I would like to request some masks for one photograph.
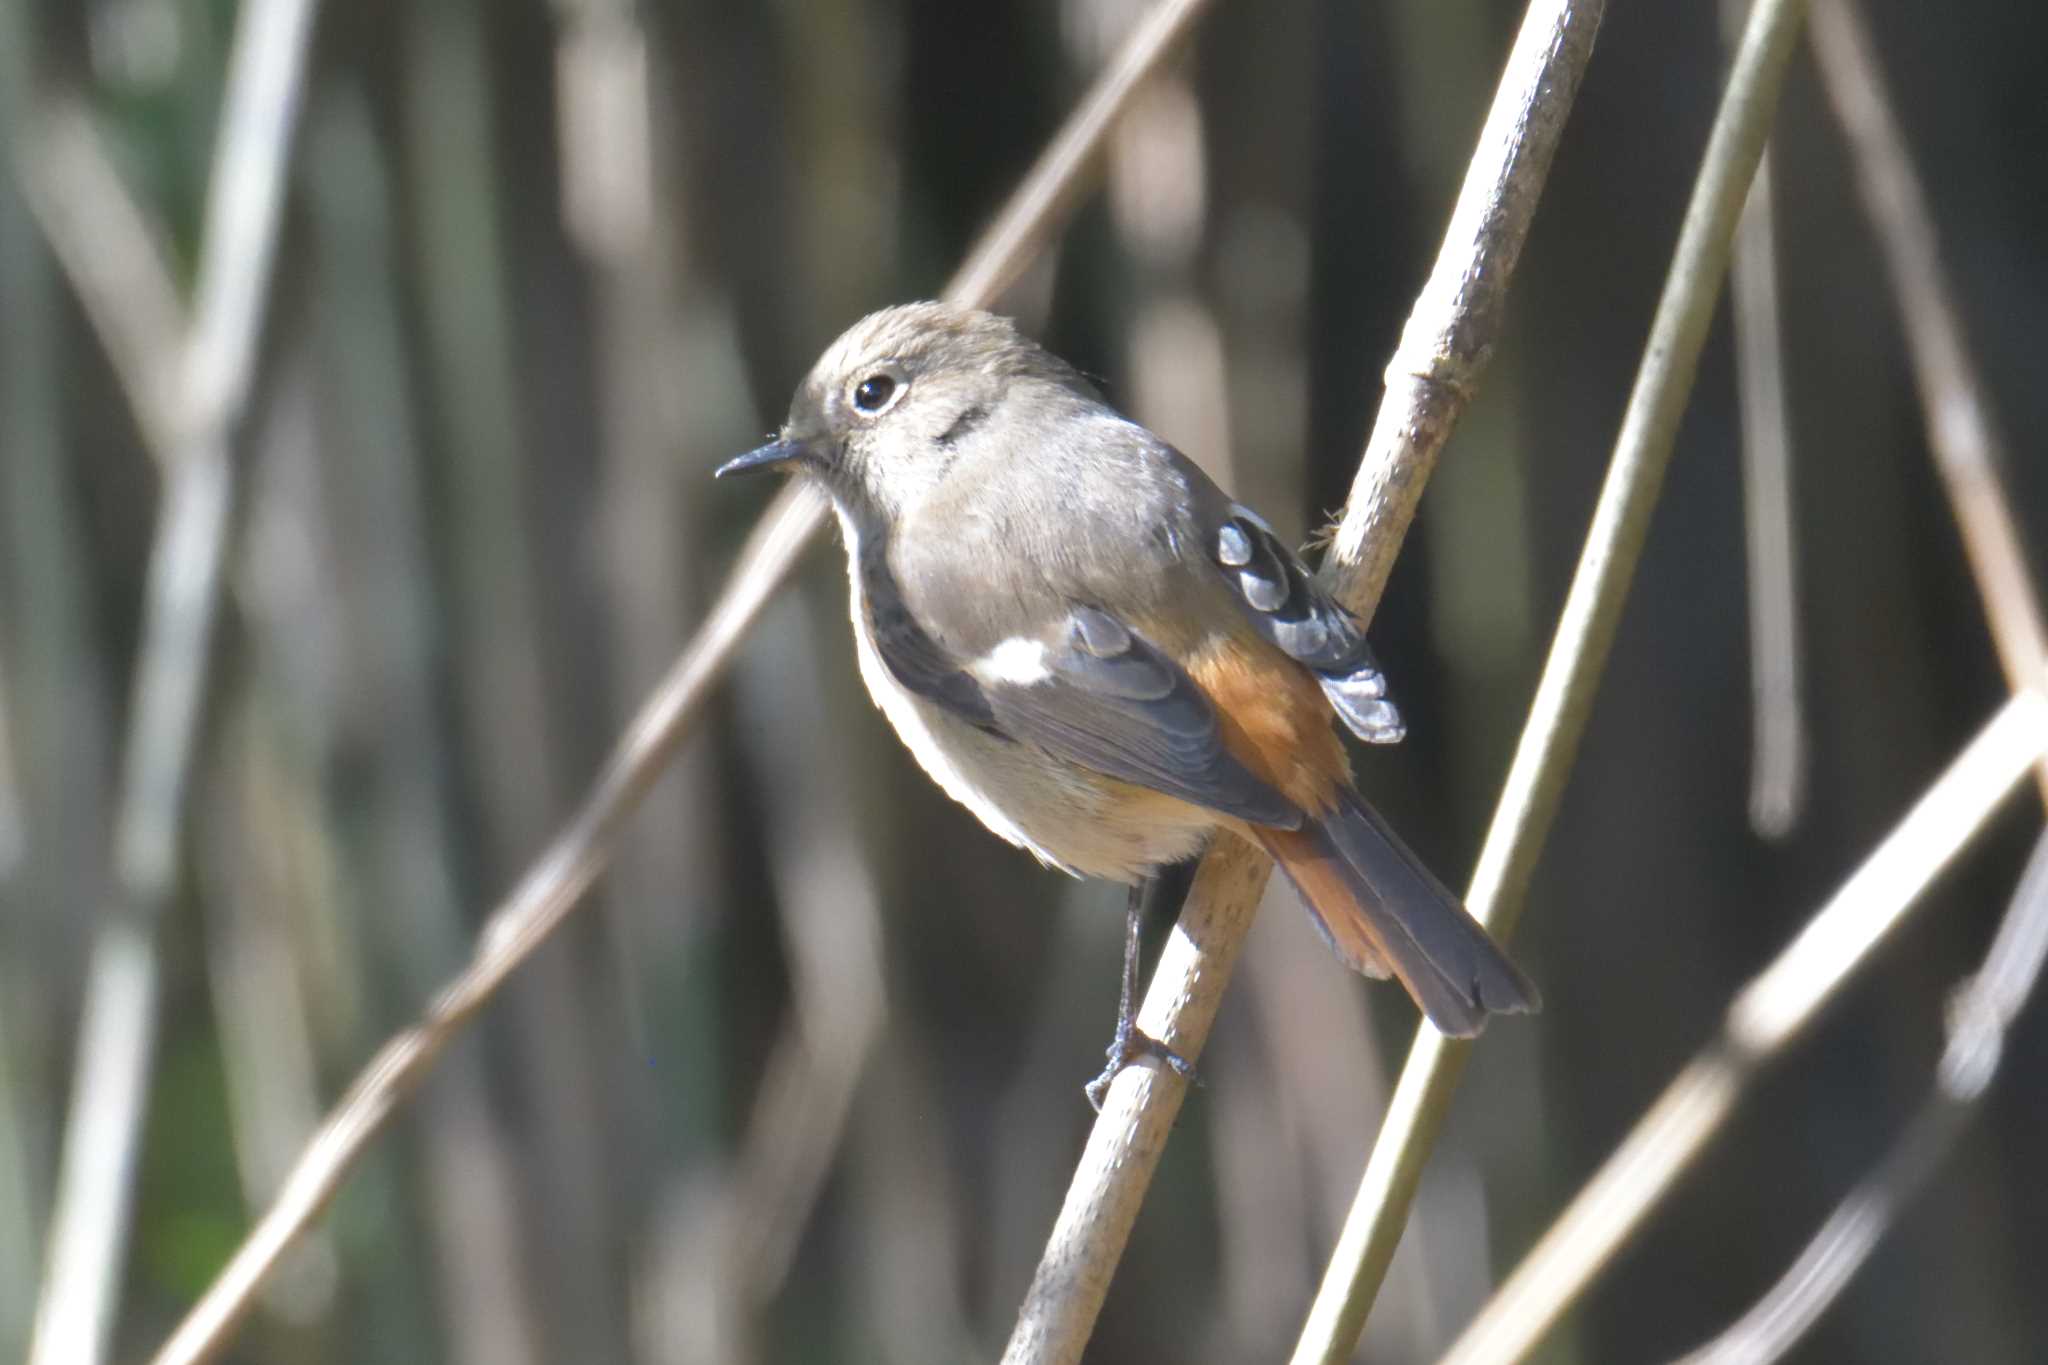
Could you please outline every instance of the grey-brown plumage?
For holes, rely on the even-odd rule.
[[[1440,1029],[1469,1035],[1492,1013],[1535,1008],[1536,991],[1351,788],[1348,763],[1330,725],[1332,713],[1368,742],[1398,741],[1403,726],[1355,620],[1322,592],[1289,548],[1172,447],[1108,407],[1082,376],[995,316],[924,302],[865,317],[829,348],[800,388],[777,440],[720,471],[786,464],[817,480],[830,492],[847,542],[858,658],[869,691],[928,773],[1000,836],[1069,871],[1133,882],[1194,852],[1219,828],[1266,846],[1295,882],[1339,956],[1369,975],[1398,974]]]

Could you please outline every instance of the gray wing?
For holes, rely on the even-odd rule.
[[[981,681],[999,728],[1090,769],[1255,823],[1286,829],[1298,828],[1304,816],[1293,803],[1248,771],[1223,747],[1213,706],[1195,682],[1166,655],[1098,608],[1078,606],[1044,638],[1043,677],[1033,682]]]
[[[1080,604],[1036,634],[1006,642],[1029,662],[1029,668],[992,668],[956,658],[925,629],[904,601],[885,562],[864,564],[863,585],[875,648],[892,676],[905,688],[986,730],[1032,744],[1087,769],[1258,824],[1289,829],[1300,827],[1302,811],[1249,771],[1223,747],[1214,708],[1200,688],[1170,658],[1100,609]]]
[[[1395,743],[1405,736],[1405,726],[1387,692],[1386,682],[1355,618],[1316,583],[1296,556],[1257,515],[1234,503],[1209,535],[1208,554],[1230,586],[1232,596],[1265,639],[1314,672],[1334,710],[1355,735],[1370,743]]]

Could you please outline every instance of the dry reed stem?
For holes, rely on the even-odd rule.
[[[2040,609],[1997,469],[2005,457],[1981,382],[1970,362],[1954,297],[1942,267],[1931,213],[1889,102],[1868,30],[1853,0],[1822,0],[1813,14],[1813,43],[1823,83],[1847,135],[1861,190],[1896,291],[1934,452],[2008,679],[2017,690],[2039,685],[2044,660]],[[1996,1070],[2005,1028],[2033,986],[2048,946],[2048,836],[2037,847],[1982,970],[1958,995],[1936,1089],[1886,1158],[1841,1203],[1779,1282],[1720,1336],[1686,1357],[1686,1365],[1718,1365],[1775,1359],[1789,1351],[1840,1293],[1877,1245],[1900,1209],[1935,1170],[1969,1119]],[[2037,773],[2048,794],[2048,760]]]
[[[772,502],[750,538],[702,628],[626,729],[583,805],[488,919],[473,959],[437,997],[419,1023],[388,1040],[329,1114],[298,1159],[275,1200],[155,1357],[156,1365],[186,1365],[211,1359],[223,1348],[279,1259],[328,1203],[356,1162],[462,1028],[560,925],[606,865],[626,821],[684,738],[742,638],[824,520],[825,500],[807,485],[791,485]],[[1163,0],[1138,29],[1033,169],[946,292],[954,302],[986,307],[1050,236],[1099,152],[1103,137],[1146,76],[1176,52],[1212,0]]]
[[[1998,469],[2007,461],[1987,395],[1972,364],[1928,203],[1888,98],[1870,35],[1853,0],[1818,0],[1813,15],[1812,44],[1824,87],[1844,131],[1858,183],[1896,296],[1932,454],[1958,524],[1968,562],[1985,608],[1995,650],[2009,686],[2015,690],[2048,686],[2048,631]],[[2048,764],[2038,776],[2044,799],[2048,802]]]
[[[1387,374],[1388,389],[1324,573],[1350,607],[1369,619],[1434,461],[1482,371],[1498,333],[1509,282],[1603,13],[1602,3],[1537,0],[1525,18],[1438,257]],[[1078,1361],[1187,1088],[1177,1075],[1135,1065],[1117,1077],[1091,1133],[1003,1358],[1014,1365]],[[1199,1053],[1270,871],[1270,862],[1247,845],[1228,840],[1206,857],[1138,1015],[1141,1028],[1188,1057]]]
[[[1767,1062],[1789,1045],[1916,904],[1922,892],[1991,816],[2027,771],[2048,752],[2048,697],[2029,689],[2012,696],[1784,951],[1731,1002],[1719,1034],[1673,1081],[1512,1274],[1444,1357],[1444,1365],[1490,1365],[1524,1359],[1636,1230],[1725,1122],[1746,1085]]]
[[[1752,828],[1765,838],[1783,838],[1794,828],[1805,805],[1809,744],[1802,695],[1791,448],[1784,368],[1769,154],[1760,163],[1739,228],[1731,291],[1741,429],[1741,460],[1751,657],[1752,733],[1749,816]]]
[[[1730,295],[1740,419],[1752,712],[1749,817],[1752,829],[1765,838],[1782,839],[1794,828],[1804,807],[1807,783],[1808,743],[1802,693],[1790,431],[1786,391],[1771,160],[1768,148],[1758,167],[1738,229]],[[1723,0],[1720,19],[1731,44],[1738,39],[1750,0]]]
[[[189,330],[178,340],[175,402],[166,421],[168,475],[145,589],[144,622],[114,827],[115,899],[101,918],[87,970],[75,1073],[51,1222],[48,1265],[31,1345],[32,1365],[94,1365],[109,1349],[126,1249],[133,1179],[154,1048],[157,990],[156,923],[177,885],[177,846],[198,732],[234,490],[230,447],[244,409],[278,233],[286,166],[310,38],[314,0],[251,0],[238,17],[205,212]],[[141,410],[136,416],[149,433],[153,414]]]
[[[1714,1340],[1684,1358],[1680,1365],[1762,1365],[1788,1353],[1840,1294],[1884,1236],[1896,1216],[1933,1174],[1974,1115],[1997,1072],[2008,1029],[2034,988],[2048,954],[2048,833],[2042,834],[2035,847],[1981,969],[1962,985],[1951,1005],[1947,1040],[1933,1091],[1891,1150],[1839,1205],[1781,1279],[1747,1312]]]
[[[1758,164],[1803,7],[1794,0],[1759,0],[1737,51],[1584,550],[1468,895],[1468,907],[1503,939],[1511,933],[1557,808],[1613,639],[1728,266],[1734,230]],[[1426,1159],[1447,1113],[1470,1048],[1425,1027],[1417,1035],[1324,1282],[1293,1356],[1296,1365],[1348,1359],[1394,1251]]]
[[[1815,15],[1815,54],[1846,130],[1901,305],[1934,453],[1949,492],[2002,662],[2017,692],[1994,728],[2015,730],[2041,713],[2042,625],[2012,518],[1997,476],[1998,446],[1940,265],[1933,226],[1882,91],[1868,38],[1849,4],[1825,0]],[[1795,1032],[1905,908],[1885,900],[1887,876],[1913,890],[1897,869],[1878,867],[1904,832],[1903,827],[1851,881],[1872,888],[1861,922],[1849,911],[1820,916],[1731,1009],[1725,1040],[1689,1065],[1473,1323],[1448,1359],[1465,1362],[1519,1359],[1530,1350],[1640,1223],[1730,1112],[1748,1075]],[[1945,1143],[1951,1118],[1928,1111],[1893,1160],[1842,1209],[1796,1268],[1821,1277],[1799,1295],[1774,1293],[1759,1311],[1791,1313],[1776,1328],[1804,1328],[1796,1314],[1817,1313],[1834,1280],[1845,1280],[1881,1228],[1884,1210]],[[2038,758],[2048,782],[2048,754],[2035,730],[2005,737],[2011,747],[1991,760],[2010,767],[2013,781]],[[1944,779],[1944,784],[1994,737],[1989,730]],[[1932,790],[1915,812],[1917,818],[1935,801]],[[1850,897],[1846,886],[1830,911]]]

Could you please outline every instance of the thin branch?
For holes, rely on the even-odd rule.
[[[1752,731],[1749,813],[1752,829],[1768,838],[1781,838],[1793,830],[1805,803],[1808,745],[1802,695],[1790,436],[1786,399],[1770,162],[1767,154],[1759,166],[1739,228],[1731,291],[1741,428],[1741,458],[1751,653]]]
[[[1523,907],[1529,881],[1549,831],[1607,658],[1687,401],[1730,256],[1733,233],[1762,151],[1802,12],[1800,0],[1759,0],[1736,55],[1588,537],[1527,722],[1473,877],[1466,905],[1500,938],[1510,935]],[[1426,1158],[1439,1132],[1471,1048],[1424,1027],[1416,1037],[1336,1251],[1295,1353],[1297,1365],[1348,1358],[1400,1237]]]
[[[1998,472],[2005,455],[1963,338],[1960,315],[1941,264],[1932,216],[1888,101],[1873,47],[1858,10],[1850,0],[1822,0],[1813,16],[1813,43],[1823,82],[1846,132],[1862,191],[1897,294],[1933,450],[1982,596],[2001,663],[2015,689],[2038,688],[2047,659],[2039,606]],[[1687,1358],[1688,1364],[1776,1359],[1791,1349],[1839,1294],[1877,1245],[1898,1211],[1929,1178],[1973,1114],[1997,1067],[2005,1029],[2030,991],[2048,951],[2048,836],[2039,843],[1982,971],[1958,996],[1935,1090],[1887,1158],[1846,1198],[1778,1284],[1724,1334]],[[2048,795],[2048,754],[2037,772]]]
[[[276,1199],[154,1359],[157,1365],[186,1365],[211,1359],[221,1350],[280,1257],[322,1211],[356,1163],[448,1045],[521,964],[551,937],[608,862],[623,826],[691,728],[735,649],[824,520],[824,499],[807,485],[791,485],[772,502],[743,551],[705,624],[624,732],[583,805],[491,915],[472,960],[432,1003],[419,1023],[388,1041],[359,1075],[302,1153]],[[1145,77],[1175,53],[1211,0],[1163,0],[1046,152],[946,293],[955,302],[984,306],[1050,238],[1094,163],[1103,136]]]
[[[1349,603],[1376,605],[1439,452],[1476,389],[1503,326],[1508,286],[1604,14],[1604,4],[1534,0],[1524,16],[1430,277],[1423,287],[1384,375],[1387,388],[1324,570]]]
[[[1475,385],[1498,333],[1509,282],[1603,13],[1602,3],[1536,0],[1523,23],[1436,263],[1387,374],[1388,390],[1325,572],[1350,607],[1369,618],[1439,449]],[[1152,1067],[1132,1067],[1114,1082],[1076,1171],[1004,1356],[1006,1363],[1078,1361],[1186,1090],[1180,1078]],[[1270,870],[1270,862],[1248,845],[1229,840],[1207,855],[1139,1013],[1140,1027],[1188,1057],[1200,1052]]]
[[[34,1365],[90,1365],[106,1357],[126,1250],[134,1170],[154,1045],[157,988],[156,924],[176,889],[178,839],[199,724],[234,487],[229,451],[247,394],[281,212],[285,168],[309,42],[314,0],[253,0],[242,8],[230,61],[204,221],[190,330],[181,349],[173,451],[145,592],[143,636],[115,824],[115,901],[101,921],[88,966],[75,1077],[52,1217],[49,1259],[30,1356]]]
[[[1523,1360],[1642,1223],[1729,1117],[1749,1080],[1791,1043],[1918,902],[1920,895],[1994,813],[2031,766],[2048,753],[2048,696],[2028,690],[2012,696],[1788,947],[1730,1003],[1719,1035],[1677,1076],[1444,1356],[1444,1365],[1478,1365]]]
[[[1814,11],[1812,41],[1824,88],[1843,126],[1857,180],[1896,294],[1927,429],[1927,438],[1961,533],[1966,555],[1987,615],[1993,642],[2009,686],[2016,690],[2048,683],[2048,631],[1998,470],[2007,459],[1987,395],[1969,356],[1954,292],[1941,262],[1939,241],[1925,195],[1890,104],[1871,39],[1853,0],[1820,0]],[[2039,776],[2044,799],[2048,801],[2048,764]]]
[[[2001,776],[1999,795],[2037,759],[2048,791],[2048,749],[2042,737],[2040,681],[2045,660],[2040,613],[1997,471],[1999,449],[1940,266],[1933,225],[1883,95],[1869,41],[1850,5],[1824,0],[1815,15],[1814,49],[1844,124],[1901,303],[1933,448],[1958,519],[2003,666],[2017,691],[2003,713],[1908,819],[1938,825],[1937,792],[1960,789],[1960,771],[1975,757],[1982,767],[1980,799]],[[1971,830],[1959,814],[1930,835],[1924,868],[1914,868],[1903,825],[1789,949],[1732,1006],[1722,1041],[1689,1066],[1502,1288],[1446,1359],[1464,1363],[1522,1358],[1614,1253],[1727,1117],[1747,1077],[1795,1034],[1904,910],[1908,900]],[[1953,1117],[1929,1109],[1885,1167],[1843,1207],[1760,1312],[1787,1314],[1772,1329],[1797,1335],[1867,1253],[1902,1191],[1921,1179],[1952,1136]],[[1994,1031],[1953,1047],[1943,1067],[1984,1071],[1996,1048]],[[2016,1006],[2019,988],[2001,971],[2003,1018]],[[2032,933],[2030,917],[2009,926],[2017,941]],[[1997,802],[1983,799],[1979,820]]]
[[[1752,829],[1767,839],[1783,838],[1795,827],[1805,802],[1808,744],[1803,706],[1789,420],[1787,410],[1771,158],[1767,149],[1757,170],[1738,229],[1730,295],[1740,419],[1751,680],[1751,746],[1749,816]],[[1738,41],[1750,0],[1723,0],[1720,19],[1729,44]]]
[[[1763,1365],[1787,1355],[1841,1293],[1885,1235],[1898,1214],[1926,1184],[1974,1116],[1996,1073],[2008,1028],[2033,989],[2048,954],[2048,832],[2040,836],[1981,970],[1959,989],[1951,1011],[1948,1038],[1932,1092],[1895,1146],[1840,1204],[1782,1278],[1753,1307],[1715,1339],[1683,1358],[1679,1365]]]
[[[1822,0],[1814,12],[1813,43],[1823,81],[1846,132],[1858,177],[1897,295],[1934,455],[1954,510],[2004,671],[2024,703],[2048,664],[2041,613],[1998,471],[2004,457],[1981,383],[1970,363],[1927,203],[1886,97],[1872,43],[1850,0]],[[1961,1129],[1995,1069],[2002,1033],[2040,970],[2048,888],[2048,842],[2043,842],[1979,977],[1959,1000],[1937,1090],[1892,1153],[1842,1204],[1780,1283],[1724,1335],[1688,1359],[1694,1362],[1771,1359],[1791,1348],[1859,1268],[1906,1199],[1926,1180]],[[1789,993],[1794,982],[1817,973],[1818,961],[1782,972],[1789,997],[1774,1010],[1767,995],[1755,998],[1752,1027],[1783,1030],[1805,1002]],[[1817,959],[1825,947],[1811,931],[1800,940]],[[2048,754],[2038,774],[2048,795]]]

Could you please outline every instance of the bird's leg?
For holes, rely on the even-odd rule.
[[[1107,1063],[1103,1071],[1084,1088],[1093,1109],[1099,1113],[1109,1086],[1124,1068],[1148,1056],[1157,1058],[1192,1083],[1197,1080],[1195,1065],[1160,1041],[1138,1030],[1135,1019],[1140,975],[1140,940],[1147,895],[1159,888],[1160,878],[1156,875],[1132,886],[1127,901],[1125,947],[1118,1014],[1113,1039],[1106,1051]]]

